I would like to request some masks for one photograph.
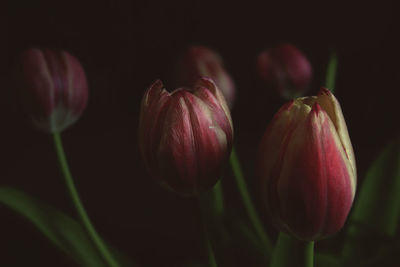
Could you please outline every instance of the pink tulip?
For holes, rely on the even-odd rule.
[[[86,77],[83,69],[77,58],[65,51],[55,51],[44,49],[27,49],[22,56],[22,89],[22,93],[33,122],[38,128],[46,132],[60,132],[75,122],[80,117],[86,106],[88,98],[88,87]]]
[[[161,81],[157,81],[151,85],[142,99],[139,128],[139,147],[146,166],[152,176],[168,188],[184,195],[196,195],[210,188],[219,180],[222,165],[228,158],[232,147],[233,131],[230,113],[223,96],[213,81],[207,78],[201,78],[193,90],[180,88],[170,93],[165,90]]]
[[[270,213],[281,230],[303,240],[318,240],[335,233],[341,229],[351,208],[355,193],[356,183],[356,169],[353,151],[346,126],[339,103],[332,93],[326,89],[322,88],[317,96],[299,98],[291,101],[283,106],[274,117],[267,128],[260,146],[258,165],[258,170],[263,198]]]
[[[178,62],[177,67],[176,80],[179,85],[184,86],[193,87],[200,77],[209,77],[214,81],[222,92],[230,108],[232,108],[235,96],[235,85],[229,74],[225,69],[221,58],[215,51],[203,46],[193,46],[187,49],[180,61]]]
[[[312,74],[312,68],[310,63],[300,50],[294,46],[289,44],[284,44],[271,49],[266,50],[259,54],[257,61],[257,68],[260,78],[265,82],[267,86],[278,92],[283,98],[291,98],[300,96],[307,90],[311,82]]]

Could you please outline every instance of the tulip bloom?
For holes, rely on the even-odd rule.
[[[58,51],[35,49],[27,49],[22,56],[22,75],[21,80],[23,96],[34,125],[46,132],[60,132],[75,122],[80,116],[86,107],[88,96],[88,87],[86,77],[83,69],[77,58],[65,51]]]
[[[151,175],[167,188],[184,195],[196,195],[212,187],[219,179],[222,165],[228,158],[232,147],[233,131],[231,119],[228,107],[220,91],[211,79],[201,78],[193,90],[180,88],[170,93],[165,90],[161,81],[157,81],[151,85],[142,99],[139,128],[139,147],[146,166]]]
[[[176,77],[177,83],[181,86],[193,87],[200,77],[209,77],[214,81],[222,92],[230,108],[232,108],[235,96],[235,85],[231,77],[225,69],[221,58],[215,51],[203,46],[191,46],[185,53],[177,65]]]
[[[289,44],[284,44],[277,47],[264,51],[259,54],[257,61],[257,70],[260,77],[268,87],[272,88],[278,92],[283,98],[290,98],[300,96],[307,90],[312,78],[312,68],[310,63],[300,50],[294,46]]]
[[[291,101],[282,107],[273,118],[264,135],[260,147],[258,166],[258,170],[263,198],[270,213],[281,230],[303,240],[317,240],[335,233],[342,228],[352,205],[355,193],[356,183],[356,169],[353,151],[346,126],[339,103],[329,90],[322,88],[317,96],[300,98]]]

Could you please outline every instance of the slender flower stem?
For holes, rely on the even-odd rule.
[[[327,68],[325,83],[325,86],[333,93],[334,91],[336,75],[337,67],[337,57],[335,52],[333,52],[329,60]]]
[[[218,267],[211,244],[210,240],[209,239],[207,232],[206,234],[206,242],[208,258],[209,266],[212,267]]]
[[[78,214],[80,220],[87,232],[89,236],[100,253],[103,257],[106,263],[111,267],[118,267],[118,264],[96,231],[90,219],[87,214],[85,209],[81,201],[76,188],[68,165],[63,147],[60,133],[53,133],[53,137],[56,150],[60,166],[65,179],[66,185],[71,198]]]
[[[214,201],[214,205],[216,213],[220,216],[223,214],[224,206],[224,201],[223,197],[222,184],[220,180],[214,187],[213,189]]]
[[[244,177],[243,173],[240,166],[239,160],[234,147],[233,147],[230,158],[230,162],[234,175],[239,191],[247,211],[251,222],[264,247],[266,251],[267,257],[270,257],[271,252],[272,248],[270,240],[265,232],[260,219],[257,214],[256,210],[250,196]]]
[[[281,232],[279,235],[278,240],[273,253],[270,266],[273,267],[314,267],[314,241],[304,241],[298,240],[287,235]]]
[[[205,196],[199,196],[197,200],[198,200],[198,208],[203,231],[205,246],[207,252],[208,262],[210,267],[218,267],[215,257],[214,252],[210,239],[207,227],[207,220],[206,215],[207,217],[206,205],[206,201],[204,197]]]

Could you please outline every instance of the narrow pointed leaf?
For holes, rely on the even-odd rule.
[[[400,137],[387,146],[370,167],[360,189],[349,220],[349,227],[343,249],[343,255],[347,262],[351,264],[376,254],[377,249],[388,246],[394,237],[398,228],[400,215]]]
[[[399,223],[400,207],[400,138],[387,146],[371,166],[361,187],[351,215],[351,221],[355,221],[382,234],[393,237],[397,229]]]
[[[70,217],[48,205],[39,201],[32,197],[16,189],[8,187],[0,186],[0,204],[2,204],[24,217],[32,223],[53,243],[70,257],[74,259],[80,266],[91,267],[107,267],[102,258],[94,246],[83,227],[76,221]],[[133,266],[129,264],[124,266]]]

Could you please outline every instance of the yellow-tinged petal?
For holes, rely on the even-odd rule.
[[[356,184],[356,165],[354,153],[350,138],[348,132],[347,126],[344,118],[340,104],[336,98],[329,90],[325,88],[321,88],[320,92],[318,93],[318,97],[317,101],[320,105],[327,113],[331,119],[335,127],[345,151],[350,161],[351,165],[354,175],[354,179],[353,183]]]

